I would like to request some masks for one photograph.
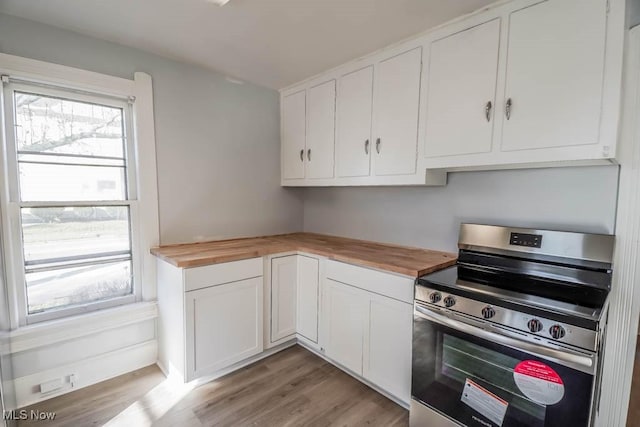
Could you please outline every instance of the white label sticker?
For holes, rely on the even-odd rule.
[[[534,402],[545,405],[552,405],[561,401],[564,395],[564,385],[562,380],[558,374],[550,367],[543,363],[531,360],[526,360],[518,364],[514,369],[514,381],[522,393]]]
[[[508,402],[500,398],[477,384],[470,379],[466,379],[465,385],[462,394],[461,401],[475,410],[488,419],[500,426],[502,425],[508,406]]]

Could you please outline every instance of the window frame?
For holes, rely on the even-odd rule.
[[[158,226],[157,185],[155,165],[155,137],[153,129],[152,89],[150,75],[135,72],[135,80],[129,80],[4,54],[0,54],[0,72],[3,84],[0,93],[0,174],[4,183],[0,183],[0,214],[2,218],[2,255],[10,308],[11,325],[12,329],[36,323],[74,316],[94,311],[142,301],[155,299],[155,271],[151,267],[149,248],[159,243]],[[19,201],[17,149],[13,125],[15,118],[13,94],[15,90],[24,91],[123,108],[125,124],[125,157],[127,188],[127,200],[101,202],[23,202]],[[132,259],[132,295],[81,304],[29,314],[27,305],[20,207],[77,206],[111,205],[128,206]],[[141,151],[149,158],[142,161],[138,157]],[[140,223],[140,211],[144,212],[145,224]],[[139,198],[141,189],[145,190],[145,197]],[[140,165],[145,167],[143,177]]]

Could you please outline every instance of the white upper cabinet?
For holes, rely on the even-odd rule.
[[[282,91],[282,186],[445,185],[447,171],[607,164],[616,163],[618,134],[622,102],[627,0],[512,0],[495,4],[397,45],[358,59]],[[319,162],[313,165],[316,150]],[[333,94],[335,110],[330,109]]]
[[[306,146],[306,165],[305,176],[310,179],[323,178],[332,178],[334,174],[335,125],[336,80],[331,80],[308,89],[307,102],[308,128]]]
[[[304,178],[304,159],[306,143],[306,95],[305,91],[301,91],[282,98],[282,117],[281,170],[283,180]]]
[[[431,45],[431,56],[428,74],[427,121],[425,153],[427,157],[447,156],[487,152],[491,151],[494,128],[494,117],[499,48],[500,28],[500,19],[495,19],[436,41]]]
[[[598,143],[602,102],[607,18],[607,0],[549,0],[511,13],[509,21],[509,28],[505,99],[505,118],[502,139],[502,150],[528,150]]]
[[[418,47],[404,53],[382,61],[377,65],[375,78],[373,134],[375,139],[373,163],[375,175],[410,175],[416,173],[418,128],[422,58],[422,48]]]
[[[369,66],[340,77],[338,90],[339,94],[337,102],[337,143],[336,164],[338,177],[361,177],[370,176],[371,141],[372,107],[373,99],[373,66]]]

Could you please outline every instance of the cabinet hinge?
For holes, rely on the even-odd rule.
[[[0,78],[1,82],[4,83],[9,83],[9,75],[1,75]]]

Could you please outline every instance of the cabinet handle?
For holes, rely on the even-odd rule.
[[[488,101],[485,106],[485,114],[487,122],[490,122],[491,117],[492,103],[491,101]]]
[[[303,161],[304,161],[304,149],[300,150],[300,160]]]
[[[376,150],[378,154],[380,153],[381,139],[379,138],[377,138],[376,143]]]
[[[311,149],[308,149],[307,152],[307,157],[308,161],[311,161]]]
[[[511,112],[513,103],[511,98],[508,98],[506,102],[505,109],[505,113],[507,120],[509,120],[511,116]]]
[[[365,150],[365,152],[368,156],[369,152],[369,140],[368,138],[365,142],[364,148]]]

